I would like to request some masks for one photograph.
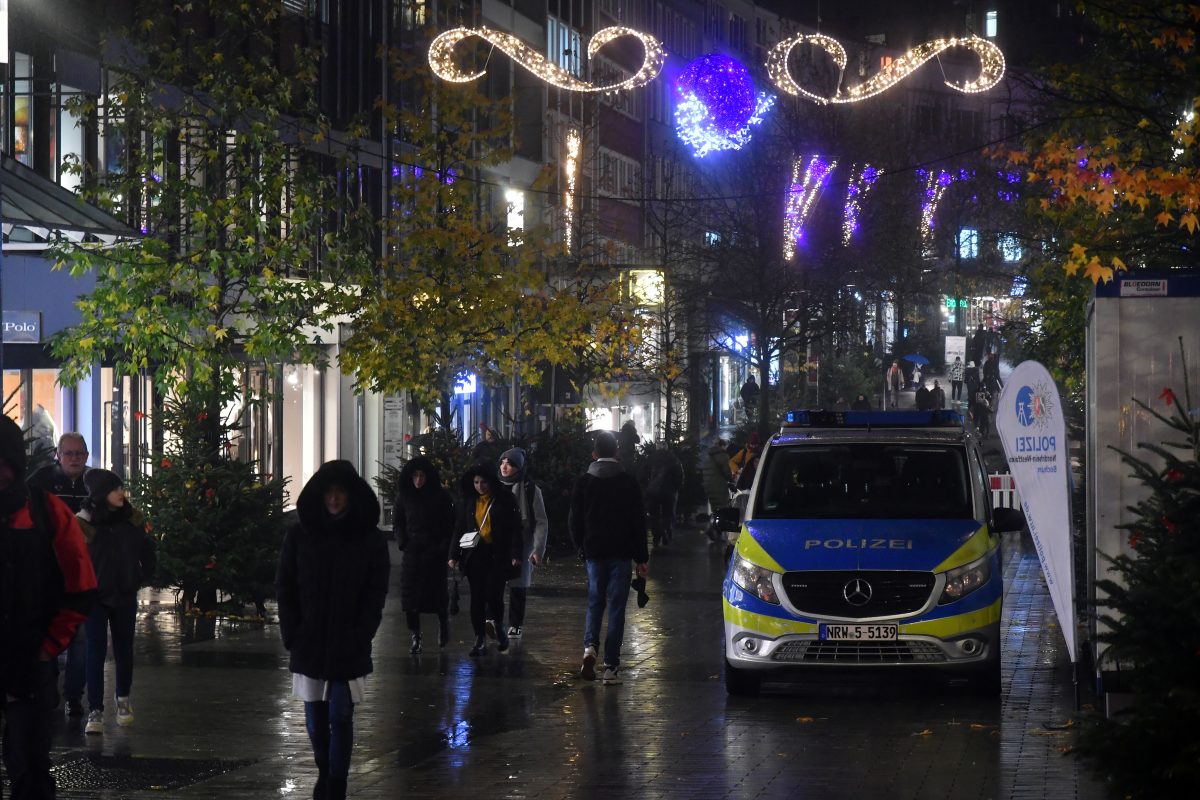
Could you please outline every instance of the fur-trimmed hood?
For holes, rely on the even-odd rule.
[[[341,485],[349,495],[348,512],[337,527],[349,530],[377,529],[381,511],[378,499],[366,480],[359,475],[352,464],[345,460],[335,460],[324,463],[301,490],[297,503],[297,511],[301,524],[310,531],[315,532],[329,527],[330,518],[325,510],[323,495],[330,485]]]
[[[411,498],[434,493],[441,490],[442,485],[440,473],[431,460],[423,456],[418,456],[406,461],[400,472],[397,491],[401,496]],[[419,490],[413,485],[412,476],[417,471],[423,471],[426,476],[426,481],[423,487]]]

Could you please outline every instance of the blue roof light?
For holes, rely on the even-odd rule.
[[[804,410],[788,410],[783,427],[787,429],[800,427],[813,428],[908,427],[964,427],[963,417],[957,411],[945,410],[920,411],[916,410],[890,411],[846,411]]]

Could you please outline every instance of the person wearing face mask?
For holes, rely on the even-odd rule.
[[[449,628],[446,555],[449,551],[455,523],[455,510],[450,494],[442,487],[439,471],[427,457],[419,456],[408,460],[401,471],[394,506],[394,530],[399,549],[404,553],[401,568],[400,597],[412,641],[410,651],[414,656],[422,652],[420,614],[436,614],[439,622],[438,647],[445,647],[449,640]]]
[[[461,564],[470,589],[470,617],[476,639],[469,655],[475,657],[485,655],[487,648],[485,636],[496,638],[500,652],[508,650],[509,638],[502,624],[504,617],[504,592],[506,581],[520,574],[523,542],[520,515],[512,492],[501,484],[495,471],[489,463],[480,462],[467,469],[460,480],[461,501],[455,535],[452,540],[448,564],[453,570]]]
[[[135,720],[130,698],[133,673],[133,646],[138,590],[153,577],[156,564],[154,540],[147,532],[145,518],[127,499],[122,479],[108,469],[91,469],[84,475],[89,494],[77,515],[97,577],[96,598],[85,625],[87,642],[86,683],[89,712],[85,732],[91,736],[104,732],[105,687],[104,668],[111,633],[116,683],[116,721],[120,727],[129,727]]]
[[[548,521],[542,491],[528,475],[526,452],[520,448],[511,448],[501,455],[499,463],[500,482],[510,488],[516,501],[521,518],[522,548],[521,573],[509,582],[509,626],[507,632],[509,637],[522,638],[523,632],[528,588],[531,584],[534,568],[540,564],[545,555],[548,532]]]
[[[297,502],[298,521],[286,532],[276,576],[280,630],[293,678],[293,695],[304,702],[306,726],[319,772],[313,796],[317,800],[345,800],[347,784],[353,741],[353,707],[364,699],[365,677],[373,671],[372,641],[382,619],[390,574],[387,542],[378,528],[380,505],[374,492],[349,461],[337,460],[324,463],[302,489]]]

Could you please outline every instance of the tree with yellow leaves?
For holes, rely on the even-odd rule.
[[[637,319],[622,310],[619,283],[603,273],[580,270],[567,261],[544,229],[535,225],[509,231],[502,206],[489,202],[491,190],[487,169],[510,159],[513,128],[508,98],[492,99],[475,83],[451,83],[434,78],[421,51],[413,49],[393,52],[394,80],[410,91],[401,105],[384,109],[408,145],[402,162],[394,171],[390,216],[385,221],[385,254],[353,276],[362,296],[341,300],[338,307],[352,318],[352,333],[344,343],[340,361],[363,388],[379,392],[405,392],[445,430],[451,426],[451,397],[456,382],[468,373],[493,386],[516,375],[527,385],[537,384],[546,364],[571,367],[587,360],[591,374],[603,376],[617,365],[639,337]]]

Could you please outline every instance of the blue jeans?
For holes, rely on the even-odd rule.
[[[111,629],[116,682],[116,697],[127,697],[131,692],[133,661],[133,641],[137,606],[136,602],[112,608],[96,603],[85,623],[87,648],[86,684],[89,710],[104,710],[104,670],[109,634]]]
[[[65,660],[63,687],[63,694],[66,700],[81,701],[86,680],[87,639],[84,625],[80,625],[64,652]]]
[[[608,616],[608,627],[604,642],[603,663],[615,668],[619,665],[619,655],[623,637],[626,605],[630,588],[632,567],[630,559],[588,559],[586,563],[588,578],[588,603],[585,626],[584,646],[599,646],[599,632],[606,609]]]
[[[306,725],[319,773],[335,780],[343,781],[348,777],[353,740],[353,718],[354,708],[348,683],[344,681],[330,682],[329,701],[305,702]]]

